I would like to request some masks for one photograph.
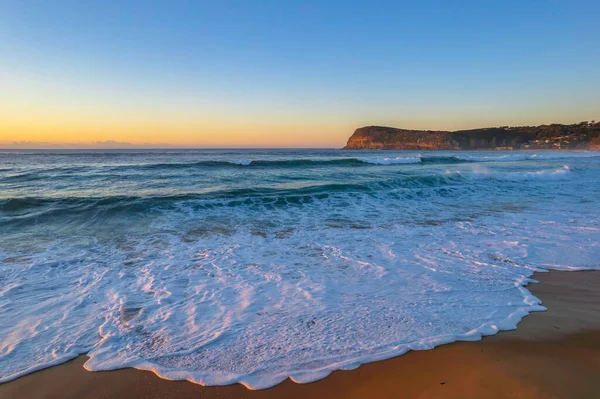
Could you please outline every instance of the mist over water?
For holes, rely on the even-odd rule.
[[[188,379],[208,386],[240,382],[252,388],[267,388],[289,377],[302,383],[327,376],[332,370],[356,368],[359,364],[459,340],[474,340],[502,329],[512,329],[527,312],[545,309],[524,287],[535,270],[600,269],[600,154],[591,152],[443,152],[306,150],[191,150],[183,151],[0,151],[0,383],[86,353],[88,370],[104,370],[127,367],[153,370],[166,379]]]

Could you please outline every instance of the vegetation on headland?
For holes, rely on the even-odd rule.
[[[600,150],[600,122],[590,121],[586,121],[575,124],[555,124],[535,126],[525,126],[511,127],[507,126],[454,131],[411,130],[377,126],[369,126],[356,129],[352,136],[348,139],[345,149],[379,149],[402,150],[468,150],[487,149],[510,150],[543,149],[567,149]]]

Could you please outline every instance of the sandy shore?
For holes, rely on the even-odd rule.
[[[519,325],[518,330],[500,333],[477,342],[460,342],[442,346],[430,351],[411,352],[400,357],[364,365],[354,371],[339,371],[320,381],[309,384],[297,384],[288,380],[270,390],[251,391],[240,385],[207,388],[187,382],[175,382],[163,380],[148,372],[131,369],[106,372],[87,372],[82,366],[85,361],[83,356],[65,364],[37,372],[0,386],[0,398],[210,398],[441,398],[600,398],[600,272],[549,272],[534,275],[541,283],[528,286],[530,290],[542,300],[548,311],[529,315]]]

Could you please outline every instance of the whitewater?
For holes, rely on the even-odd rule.
[[[95,371],[132,367],[153,371],[165,379],[188,380],[205,385],[241,383],[254,390],[270,387],[289,377],[298,382],[311,382],[340,369],[353,369],[362,364],[461,340],[475,340],[516,326],[527,313],[546,309],[526,288],[535,271],[600,269],[600,152],[519,151],[435,152],[312,150],[115,150],[111,151],[0,151],[0,383],[87,354],[86,370]]]

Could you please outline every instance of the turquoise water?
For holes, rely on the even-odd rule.
[[[130,367],[153,370],[167,379],[188,379],[208,386],[239,382],[253,388],[266,388],[290,376],[298,382],[320,379],[336,369],[350,369],[363,363],[457,340],[473,340],[512,327],[528,312],[544,309],[524,287],[534,271],[548,269],[595,269],[600,267],[600,154],[589,152],[440,152],[307,150],[140,150],[136,151],[2,151],[0,155],[0,383],[85,353],[91,358],[85,365],[91,371]]]

